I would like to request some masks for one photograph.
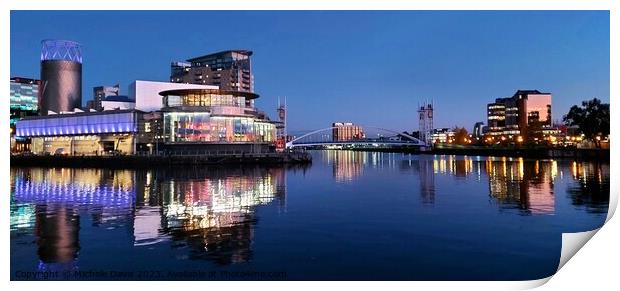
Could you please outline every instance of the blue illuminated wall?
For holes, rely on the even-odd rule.
[[[65,115],[49,116],[42,118],[26,119],[18,121],[16,125],[16,136],[25,137],[55,136],[72,135],[98,134],[117,133],[124,133],[137,132],[136,112],[127,112],[85,114],[73,115]]]

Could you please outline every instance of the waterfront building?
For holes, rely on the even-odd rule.
[[[65,112],[70,112],[77,108],[81,108],[82,98],[82,57],[81,46],[78,42],[63,40],[42,40],[41,61],[41,90],[40,111],[41,115],[55,114]]]
[[[219,87],[211,85],[187,84],[164,82],[152,81],[136,80],[129,85],[129,91],[128,99],[135,101],[135,109],[145,112],[149,112],[161,110],[163,107],[163,98],[159,93],[163,91],[179,89],[218,89]]]
[[[333,141],[345,141],[365,139],[365,135],[362,127],[349,122],[338,122],[332,124],[332,135]]]
[[[16,136],[31,139],[31,151],[36,154],[67,155],[98,155],[114,153],[132,154],[136,152],[136,146],[138,142],[135,137],[139,130],[145,127],[139,125],[142,119],[141,112],[134,110],[112,110],[96,112],[84,112],[79,110],[72,113],[28,117],[16,122]]]
[[[437,129],[433,129],[430,136],[432,142],[435,143],[450,143],[454,141],[455,133],[455,131],[451,129],[447,128],[439,128]]]
[[[36,115],[38,114],[38,100],[40,80],[18,77],[10,78],[10,124],[13,129],[16,121],[24,117]]]
[[[98,111],[103,110],[102,103],[107,97],[112,96],[119,96],[120,92],[120,87],[118,84],[114,86],[101,86],[93,87],[93,100],[88,102],[88,108],[93,109]]]
[[[258,94],[247,92],[212,89],[181,89],[159,92],[163,98],[163,107],[161,111],[163,119],[162,145],[168,152],[189,152],[200,153],[208,151],[257,152],[275,151],[276,131],[277,121],[271,121],[265,113],[257,109],[254,105],[254,100],[258,98]]]
[[[542,93],[537,90],[518,90],[512,97],[502,98],[498,98],[494,102],[487,105],[488,134],[494,136],[511,136],[526,135],[529,128],[544,132],[551,130],[552,126],[551,117],[551,103],[552,95],[549,93]]]
[[[170,82],[177,83],[212,85],[218,86],[222,90],[249,92],[254,92],[254,81],[251,66],[250,56],[252,56],[252,51],[246,50],[228,50],[220,52],[189,59],[184,62],[173,62],[171,65],[171,71]]]
[[[27,139],[15,137],[15,123],[19,120],[25,117],[38,115],[38,102],[40,81],[34,79],[19,77],[14,77],[10,79],[10,140],[11,152],[17,152],[28,151],[30,142]]]

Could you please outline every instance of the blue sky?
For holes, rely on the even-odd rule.
[[[335,121],[347,121],[399,130],[417,130],[416,106],[422,101],[432,99],[436,105],[435,127],[466,126],[470,131],[476,121],[486,121],[485,106],[496,98],[510,96],[518,89],[535,89],[553,93],[553,119],[560,119],[570,106],[593,97],[609,102],[609,12],[602,11],[160,11],[11,11],[10,76],[39,77],[40,40],[49,38],[68,39],[83,43],[83,103],[92,98],[92,86],[120,84],[123,92],[127,94],[127,86],[133,79],[168,81],[171,62],[227,49],[248,49],[254,51],[253,62],[256,92],[262,96],[256,104],[275,118],[277,96],[286,96],[289,107],[289,130],[296,131],[322,128]]]

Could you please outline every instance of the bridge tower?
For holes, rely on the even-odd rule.
[[[284,103],[281,103],[280,98],[278,98],[278,106],[277,108],[279,124],[276,127],[277,130],[276,135],[277,135],[276,140],[276,149],[284,149],[286,144],[288,141],[286,126],[286,96],[284,99]]]
[[[419,121],[419,140],[423,142],[428,146],[432,146],[432,140],[431,135],[433,128],[433,113],[434,107],[432,103],[425,102],[419,107],[418,111]]]

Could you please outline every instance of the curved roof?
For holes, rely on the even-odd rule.
[[[259,95],[254,93],[249,92],[237,91],[228,90],[212,89],[176,89],[172,90],[168,90],[159,92],[159,95],[164,96],[171,96],[169,95],[178,96],[183,96],[191,94],[217,94],[228,95],[241,96],[247,99],[255,99],[259,97]]]

